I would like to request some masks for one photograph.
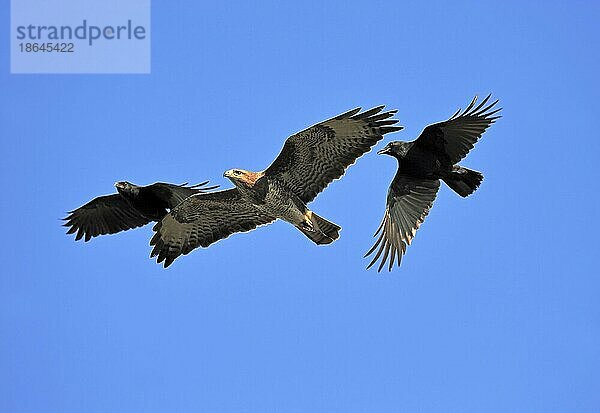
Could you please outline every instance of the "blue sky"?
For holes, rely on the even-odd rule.
[[[596,412],[600,410],[600,283],[596,263],[598,243],[598,77],[600,62],[597,28],[600,7],[589,2],[455,2],[451,3],[341,2],[235,4],[222,2],[188,4],[153,2],[151,75],[10,75],[8,41],[0,43],[0,101],[2,241],[0,291],[0,412],[370,412]],[[288,135],[351,108],[384,104],[396,109],[405,130],[392,137],[411,141],[427,124],[447,118],[474,95],[490,92],[500,99],[504,117],[488,131],[462,165],[484,172],[485,180],[475,195],[463,200],[443,186],[432,211],[408,251],[402,266],[390,274],[363,270],[368,262],[362,258],[383,213],[386,191],[396,169],[395,160],[369,153],[311,203],[312,210],[344,227],[339,240],[327,247],[316,247],[290,225],[280,222],[191,253],[165,271],[148,258],[151,226],[82,244],[65,235],[58,219],[95,196],[113,192],[113,182],[124,179],[141,184],[206,180],[229,187],[221,172],[236,166],[256,171],[270,165]],[[0,19],[9,22],[8,7],[1,7]]]

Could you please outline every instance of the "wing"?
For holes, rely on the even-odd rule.
[[[212,186],[206,186],[210,181],[203,181],[205,182],[190,186],[186,183],[179,185],[158,182],[142,188],[142,190],[146,190],[151,191],[154,195],[163,200],[167,203],[169,209],[172,209],[189,196],[199,193],[204,193],[207,191],[218,188],[218,185]]]
[[[360,108],[345,113],[311,127],[287,139],[281,152],[270,167],[265,170],[265,174],[278,177],[284,181],[303,202],[307,203],[311,201],[333,180],[341,177],[344,173],[346,168],[355,162],[355,160],[371,149],[386,133],[402,130],[402,126],[394,126],[398,121],[391,118],[397,111],[390,111],[382,112],[384,106],[380,106],[359,114]]]
[[[440,184],[439,180],[422,179],[402,176],[397,175],[392,183],[388,193],[387,204],[383,220],[374,236],[379,235],[376,242],[365,255],[365,258],[379,249],[367,268],[371,267],[384,253],[377,271],[381,271],[389,257],[388,272],[392,269],[395,259],[399,267],[403,255],[414,237],[417,230],[429,212],[437,194]]]
[[[415,142],[417,146],[433,152],[448,158],[452,165],[457,164],[460,160],[464,158],[488,127],[502,116],[492,116],[501,110],[501,108],[493,109],[498,102],[497,100],[486,106],[491,96],[489,94],[480,104],[475,107],[477,100],[477,96],[473,99],[469,105],[464,111],[458,110],[451,118],[446,121],[427,126]]]
[[[134,209],[118,194],[114,194],[96,198],[74,211],[70,211],[68,216],[62,220],[67,221],[62,226],[70,227],[66,234],[77,233],[75,240],[78,240],[84,237],[86,242],[99,235],[111,234],[145,225],[150,221]]]
[[[164,268],[168,267],[178,256],[187,254],[198,247],[207,247],[211,244],[234,233],[250,231],[258,226],[273,222],[275,218],[262,212],[252,204],[244,200],[236,188],[228,190],[194,195],[187,198],[153,227],[155,233],[149,244],[154,246],[150,257],[157,257],[158,264],[164,261]]]

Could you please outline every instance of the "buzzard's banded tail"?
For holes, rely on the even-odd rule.
[[[296,227],[310,239],[318,245],[330,244],[339,237],[339,232],[341,227],[319,216],[311,211],[307,211],[306,216],[308,222],[304,222]]]
[[[473,193],[479,186],[483,179],[483,175],[479,172],[459,166],[455,166],[452,172],[443,178],[444,182],[452,189],[461,196],[465,197]]]

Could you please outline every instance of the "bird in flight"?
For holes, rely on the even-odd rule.
[[[66,221],[63,226],[70,227],[66,234],[76,233],[75,241],[83,238],[87,242],[92,238],[100,235],[111,234],[143,226],[152,221],[160,221],[167,213],[167,209],[172,209],[186,198],[192,195],[218,188],[218,185],[207,187],[208,181],[188,187],[187,184],[177,185],[166,183],[156,183],[146,186],[138,186],[125,181],[115,183],[117,194],[101,196],[94,199],[77,209],[69,212],[67,217],[62,219]]]
[[[401,130],[402,126],[395,126],[398,121],[392,118],[396,111],[383,111],[383,105],[364,112],[359,108],[350,111],[315,125],[288,138],[280,154],[268,168],[260,172],[253,172],[241,169],[230,169],[223,174],[236,186],[232,189],[191,196],[176,207],[153,227],[155,233],[150,242],[153,247],[150,257],[157,257],[157,263],[163,262],[166,269],[180,254],[187,254],[198,247],[205,247],[234,233],[249,231],[278,219],[291,223],[316,244],[329,244],[339,237],[340,227],[309,210],[306,205],[314,199],[332,180],[340,178],[348,167],[369,150],[388,133]]]
[[[409,142],[396,141],[391,142],[377,153],[395,157],[398,162],[397,172],[388,191],[386,208],[382,222],[375,234],[378,238],[365,257],[377,252],[367,268],[373,266],[381,256],[379,272],[389,259],[388,271],[392,270],[395,260],[400,267],[402,257],[415,235],[416,231],[424,220],[433,204],[439,188],[441,179],[460,196],[466,197],[475,191],[483,179],[483,174],[458,165],[490,125],[494,123],[500,116],[495,116],[502,108],[495,108],[498,100],[488,103],[492,95],[488,95],[479,105],[476,96],[464,111],[459,109],[449,120],[427,126],[416,140]]]

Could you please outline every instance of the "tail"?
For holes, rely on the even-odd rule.
[[[342,228],[337,225],[324,219],[311,211],[307,211],[305,216],[307,220],[296,227],[301,231],[301,232],[318,245],[329,244],[339,238],[339,232]]]
[[[479,172],[462,167],[458,165],[454,167],[452,172],[442,179],[452,189],[461,196],[465,197],[473,193],[479,186],[483,179],[483,175]]]

